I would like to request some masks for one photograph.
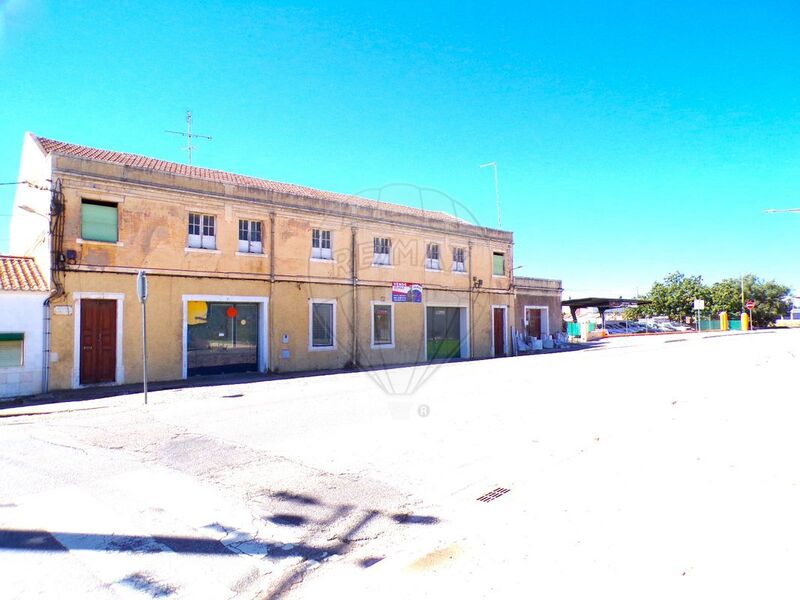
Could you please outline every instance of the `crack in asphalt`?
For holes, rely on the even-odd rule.
[[[77,450],[85,454],[88,454],[86,449],[76,446],[66,444],[62,444],[48,440],[42,439],[31,435],[31,439],[33,439],[43,443],[59,447]]]

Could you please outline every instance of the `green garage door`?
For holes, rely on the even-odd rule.
[[[426,315],[427,323],[427,360],[459,358],[461,354],[461,343],[460,308],[448,307],[428,307]]]

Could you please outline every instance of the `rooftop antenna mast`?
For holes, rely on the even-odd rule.
[[[194,149],[192,142],[192,138],[201,138],[211,140],[213,137],[204,135],[192,133],[192,114],[190,110],[187,110],[186,116],[187,126],[187,132],[182,132],[170,130],[165,130],[166,132],[183,136],[187,138],[187,145],[184,149],[188,151],[188,164],[192,165],[192,153]]]
[[[495,190],[496,202],[497,216],[498,228],[502,227],[501,226],[501,216],[500,199],[499,186],[497,165],[495,161],[483,164],[481,164],[480,168],[493,167]]]

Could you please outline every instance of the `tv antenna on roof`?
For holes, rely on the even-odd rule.
[[[493,167],[495,190],[496,202],[498,229],[501,227],[501,214],[500,201],[499,186],[497,166],[496,162],[492,160],[492,162],[481,164],[480,168]]]
[[[202,138],[210,140],[213,137],[204,135],[192,133],[192,114],[190,110],[187,110],[186,116],[187,126],[187,132],[182,132],[170,130],[165,130],[165,132],[183,136],[187,138],[187,145],[184,149],[188,151],[188,164],[192,165],[192,153],[194,149],[192,142],[192,138]]]

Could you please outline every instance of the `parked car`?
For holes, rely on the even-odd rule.
[[[624,323],[616,322],[608,322],[608,320],[605,324],[605,328],[609,334],[614,335],[625,334],[626,332]]]

